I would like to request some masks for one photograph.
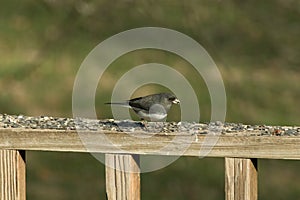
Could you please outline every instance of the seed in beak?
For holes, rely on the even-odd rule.
[[[172,101],[172,103],[177,104],[179,104],[181,102],[177,99],[176,99]]]

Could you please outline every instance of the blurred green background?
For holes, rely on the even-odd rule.
[[[138,27],[153,26],[173,29],[188,35],[199,42],[216,62],[223,77],[226,89],[228,104],[226,121],[251,124],[300,125],[299,109],[300,89],[300,0],[236,1],[231,0],[225,1],[195,1],[161,0],[135,1],[129,0],[115,1],[35,0],[2,0],[0,8],[0,113],[31,115],[35,116],[44,115],[64,117],[72,117],[72,88],[76,73],[81,63],[90,51],[103,40],[122,31]],[[28,199],[55,199],[59,200],[84,199],[105,199],[105,181],[104,166],[89,154],[73,153],[27,152],[27,183]],[[203,159],[184,157],[165,168],[155,172],[142,174],[142,199],[224,199],[224,160],[208,158]],[[98,118],[112,118],[110,108],[104,106],[103,102],[109,101],[112,90],[119,77],[130,68],[139,64],[154,62],[166,64],[178,70],[189,79],[198,95],[201,111],[201,121],[208,121],[210,117],[210,101],[204,82],[198,77],[194,78],[192,69],[185,61],[174,55],[164,52],[152,50],[144,50],[127,54],[115,61],[102,79],[96,99]],[[296,161],[259,160],[259,199],[300,199],[300,163]],[[135,96],[159,91],[159,87],[148,85],[136,91]],[[167,120],[179,120],[175,117]]]

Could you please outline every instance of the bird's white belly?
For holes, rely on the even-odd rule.
[[[147,113],[140,111],[139,110],[138,115],[142,118],[147,118],[151,120],[152,121],[158,121],[162,120],[167,117],[167,113]]]

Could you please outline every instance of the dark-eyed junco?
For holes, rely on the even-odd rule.
[[[154,94],[142,97],[135,98],[124,102],[113,102],[107,103],[105,104],[117,105],[132,108],[135,112],[141,119],[142,120],[146,119],[152,121],[160,121],[166,118],[167,117],[167,113],[171,107],[172,104],[179,104],[180,102],[176,97],[175,95],[168,93],[161,93],[157,94]]]

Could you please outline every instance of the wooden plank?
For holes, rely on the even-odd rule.
[[[106,191],[108,200],[140,200],[140,178],[139,155],[133,155],[111,154],[105,154],[106,166]]]
[[[52,130],[16,129],[0,129],[0,149],[56,151],[75,152],[81,152],[120,153],[150,155],[199,156],[201,147],[204,144],[205,134],[195,135],[186,132],[174,133],[156,133],[134,132],[130,133],[122,132],[113,132],[109,131],[103,132],[89,132],[81,133],[80,137],[76,131]],[[300,136],[245,136],[245,134],[240,134],[243,136],[221,135],[212,150],[208,153],[207,157],[225,157],[248,158],[288,159],[300,159]],[[168,145],[168,148],[162,148]]]
[[[258,192],[257,191],[258,187],[257,176],[258,176],[257,171],[257,159],[239,158],[225,158],[225,194],[226,200],[238,200],[242,199],[253,200],[257,200],[258,196]]]
[[[0,199],[3,200],[24,200],[26,199],[25,168],[25,151],[11,150],[0,150]]]

